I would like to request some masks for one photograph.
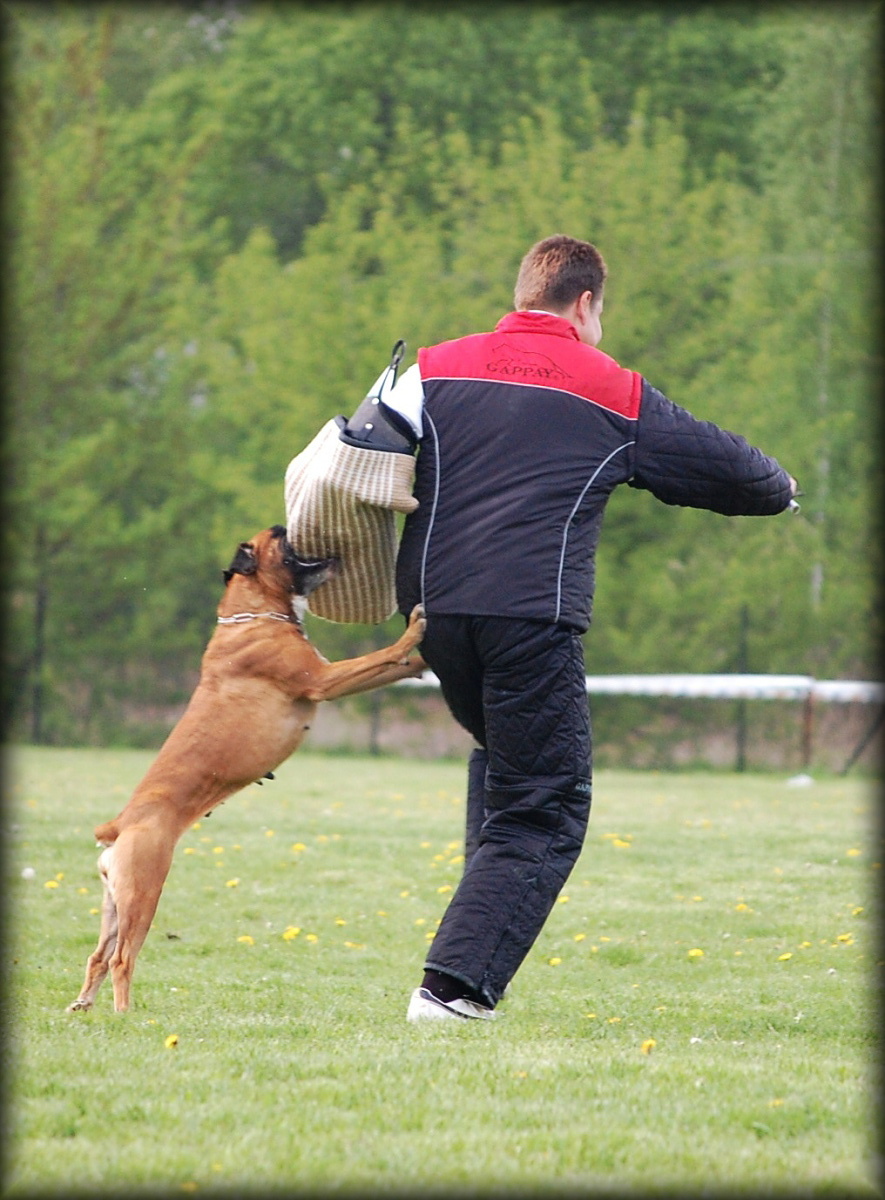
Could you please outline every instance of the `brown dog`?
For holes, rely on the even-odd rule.
[[[300,626],[307,595],[335,572],[335,559],[305,562],[296,558],[282,526],[276,526],[241,544],[225,576],[226,590],[218,609],[218,627],[204,652],[199,683],[182,717],[120,815],[95,829],[95,837],[105,848],[97,861],[104,888],[99,944],[88,960],[83,989],[68,1011],[88,1010],[110,969],[116,1012],[128,1010],[133,966],[152,922],[178,839],[191,824],[241,788],[266,777],[297,748],[310,724],[318,702],[369,690],[422,672],[424,662],[406,657],[422,640],[426,622],[419,607],[412,612],[406,632],[393,646],[338,663],[328,663],[308,641]]]

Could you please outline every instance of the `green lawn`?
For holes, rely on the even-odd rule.
[[[874,839],[875,788],[852,778],[791,787],[784,776],[599,772],[585,852],[495,1022],[409,1026],[404,1018],[409,992],[420,980],[423,955],[460,872],[464,769],[457,764],[297,753],[264,787],[250,787],[184,836],[135,975],[132,1011],[115,1016],[108,981],[91,1013],[67,1014],[97,934],[100,892],[91,827],[117,812],[153,756],[138,751],[8,751],[5,861],[7,1018],[5,1195],[244,1191],[566,1191],[876,1194],[873,1088],[877,1046],[872,977],[878,948],[873,913],[881,851]]]

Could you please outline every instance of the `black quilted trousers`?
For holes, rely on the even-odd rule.
[[[591,802],[590,732],[582,641],[577,633],[541,622],[499,617],[430,616],[420,652],[441,681],[442,693],[455,719],[473,735],[480,747],[470,758],[465,871],[433,941],[425,967],[452,975],[480,993],[493,1007],[534,943],[578,857],[584,840]]]

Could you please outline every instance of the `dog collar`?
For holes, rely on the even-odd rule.
[[[257,613],[245,612],[238,613],[225,617],[220,616],[216,619],[218,624],[236,624],[259,618],[266,618],[291,623],[295,623],[290,615],[273,611]]]

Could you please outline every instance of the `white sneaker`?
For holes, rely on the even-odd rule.
[[[418,987],[412,994],[407,1012],[407,1021],[412,1022],[439,1019],[480,1019],[489,1020],[495,1018],[495,1011],[466,999],[456,999],[448,1002],[444,1002],[434,997],[428,989]]]

